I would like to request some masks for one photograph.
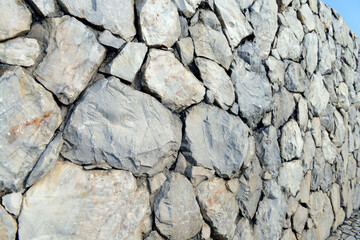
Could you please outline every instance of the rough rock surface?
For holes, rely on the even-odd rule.
[[[103,45],[114,48],[115,49],[120,49],[126,42],[122,39],[115,36],[108,30],[104,30],[103,32],[99,33],[98,37],[97,38],[99,42]]]
[[[17,226],[16,222],[12,217],[11,215],[7,213],[5,209],[1,206],[0,207],[0,226],[1,224],[0,233],[0,238],[6,240],[11,240],[15,239],[17,231]]]
[[[40,53],[40,47],[38,42],[36,39],[24,38],[19,37],[15,39],[10,40],[0,43],[0,61],[7,64],[15,65],[28,66],[32,66],[35,62]]]
[[[18,67],[6,70],[0,78],[0,117],[1,121],[0,134],[0,192],[5,190],[12,191],[20,189],[24,180],[35,164],[42,152],[50,141],[56,129],[58,128],[62,121],[60,109],[53,98],[50,92],[47,91],[30,76],[26,74],[22,68]]]
[[[140,239],[142,228],[150,209],[149,202],[149,195],[146,189],[137,187],[136,180],[130,172],[119,170],[113,170],[105,171],[101,170],[85,171],[79,166],[69,163],[59,161],[49,174],[32,187],[26,194],[24,198],[22,211],[19,217],[19,237],[23,239],[46,238],[83,238],[85,235],[87,239]]]
[[[74,18],[68,17],[64,17],[60,19],[56,19],[55,28],[51,34],[51,38],[50,43],[47,49],[47,55],[36,69],[35,74],[36,78],[48,89],[53,92],[62,103],[67,104],[73,103],[89,82],[91,78],[105,57],[105,49],[98,43],[94,34],[84,25],[79,21]]]
[[[79,102],[71,116],[64,131],[64,147],[61,153],[64,157],[76,163],[85,164],[107,163],[112,167],[129,170],[138,175],[145,173],[152,175],[164,169],[165,166],[171,165],[180,146],[181,136],[181,121],[155,99],[135,90],[121,83],[119,79],[113,78],[101,80],[88,89]],[[112,144],[107,144],[108,140]]]
[[[56,10],[55,3],[57,1],[53,0],[29,0],[36,9],[38,11],[44,16],[46,17],[55,14]]]
[[[294,158],[300,158],[302,151],[304,143],[301,135],[301,131],[297,123],[292,119],[286,123],[282,129],[282,134],[280,142],[281,148],[281,157],[288,161],[293,159]]]

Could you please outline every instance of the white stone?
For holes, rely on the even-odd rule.
[[[201,2],[201,0],[173,0],[175,3],[179,11],[182,12],[185,17],[188,18],[192,17],[195,13],[195,12],[198,7],[198,6]]]
[[[21,192],[15,192],[3,196],[2,199],[2,204],[8,212],[12,214],[17,217],[19,214],[21,209],[22,201],[22,196]]]
[[[279,171],[279,175],[278,179],[279,185],[283,187],[290,193],[295,197],[300,187],[302,181],[303,175],[303,171],[300,159],[295,161],[287,162],[283,163]]]
[[[186,66],[190,64],[193,60],[194,54],[194,45],[192,40],[190,37],[186,37],[181,39],[176,43],[177,49],[179,53],[182,63]]]
[[[0,232],[0,239],[7,240],[12,240],[16,239],[17,227],[16,221],[13,219],[11,215],[7,213],[5,209],[0,205],[0,227],[1,225]]]
[[[315,28],[315,21],[314,16],[308,4],[303,4],[299,10],[298,12],[298,16],[301,21],[307,28],[309,32],[314,30]]]
[[[55,0],[30,0],[30,1],[42,15],[46,17],[50,16],[56,12],[55,5]]]
[[[298,125],[295,120],[292,119],[286,123],[282,129],[282,133],[280,142],[281,150],[281,157],[288,161],[294,158],[300,158],[301,156],[302,151],[303,147],[303,143],[304,143],[302,138],[300,129]]]
[[[323,81],[323,77],[319,74],[314,74],[310,82],[310,86],[308,88],[305,92],[305,96],[309,103],[310,109],[315,116],[321,116],[325,110],[327,106],[330,97],[328,92],[325,87]]]

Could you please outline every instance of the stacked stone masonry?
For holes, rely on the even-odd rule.
[[[0,239],[144,239],[148,240],[175,239],[269,239],[295,240],[326,239],[360,207],[360,39],[351,31],[338,13],[317,0],[80,0],[0,0]]]

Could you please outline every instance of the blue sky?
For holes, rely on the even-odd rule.
[[[345,21],[353,32],[360,38],[360,0],[322,0],[322,2],[330,6],[336,10],[344,19]]]

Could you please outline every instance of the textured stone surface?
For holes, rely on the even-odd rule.
[[[121,48],[126,42],[122,39],[114,36],[109,30],[104,30],[103,32],[99,33],[97,38],[99,42],[103,45],[117,49]]]
[[[194,54],[194,45],[192,40],[190,37],[186,37],[181,39],[176,43],[177,49],[181,58],[182,63],[186,66],[190,64],[193,60]]]
[[[67,17],[55,20],[54,29],[51,34],[51,39],[47,50],[47,54],[34,73],[37,79],[48,89],[53,92],[62,103],[69,104],[75,101],[75,100],[84,89],[103,60],[105,56],[105,49],[98,43],[94,34],[84,25],[79,21],[74,18]],[[59,41],[63,44],[58,44]]]
[[[38,41],[35,39],[18,37],[20,38],[10,40],[0,43],[0,61],[7,64],[15,65],[28,66],[32,66],[35,62],[40,53],[40,47]]]
[[[304,143],[301,135],[301,131],[297,123],[292,119],[286,123],[282,129],[282,133],[280,142],[281,150],[281,157],[288,161],[294,158],[299,158],[301,155]]]
[[[42,14],[42,15],[46,17],[49,16],[54,15],[56,11],[55,2],[57,1],[53,0],[30,0],[30,1],[34,7],[35,5],[36,10]]]
[[[147,48],[145,44],[141,43],[137,43],[129,42],[125,46],[113,60],[108,64],[100,69],[100,71],[105,73],[110,74],[131,83],[134,82],[135,77],[141,66],[144,60],[145,56],[147,52]]]
[[[179,11],[183,13],[184,16],[188,18],[194,15],[196,10],[198,6],[201,2],[201,0],[173,0],[175,3]]]
[[[295,61],[297,61],[300,57],[301,53],[301,49],[300,42],[297,38],[295,34],[292,32],[290,28],[286,27],[280,27],[279,31],[276,45],[276,49],[278,53],[282,59],[289,59]]]
[[[194,237],[200,230],[202,226],[200,209],[195,198],[192,185],[185,177],[178,173],[171,173],[167,180],[156,197],[154,206],[155,218],[155,224],[162,234],[171,239],[188,239]],[[180,191],[182,195],[179,195]]]
[[[310,104],[310,108],[315,116],[321,116],[324,111],[325,111],[327,104],[329,100],[329,94],[325,87],[323,83],[323,77],[319,74],[315,74],[312,78],[309,86],[307,91],[305,92],[305,96],[309,102]]]
[[[274,101],[273,106],[274,104],[273,111],[273,125],[277,128],[281,127],[287,121],[294,111],[295,109],[295,102],[294,98],[291,93],[286,90],[285,88],[281,87],[278,92],[277,91],[274,95]]]
[[[153,98],[135,90],[123,84],[116,78],[102,79],[88,89],[79,102],[70,119],[64,131],[64,138],[65,142],[64,147],[61,153],[64,157],[81,164],[93,164],[106,162],[113,167],[123,169],[129,170],[136,174],[144,174],[142,173],[154,174],[162,170],[166,166],[175,160],[175,155],[180,146],[181,136],[181,124],[180,120]],[[108,140],[112,144],[107,144]]]
[[[19,214],[21,209],[22,201],[22,194],[19,192],[15,192],[3,196],[1,200],[2,200],[2,204],[7,211],[17,217]]]
[[[136,8],[139,20],[140,32],[143,39],[148,46],[162,46],[171,47],[178,39],[181,33],[180,21],[176,5],[170,0],[138,0],[136,3]]]
[[[303,43],[304,45],[304,51],[306,66],[306,70],[311,74],[314,72],[318,64],[318,40],[317,36],[315,32],[312,32],[305,35]]]
[[[279,175],[278,179],[279,185],[283,187],[295,197],[300,187],[302,181],[303,175],[302,167],[301,165],[301,161],[297,160],[297,161],[286,162],[282,164],[282,165],[279,171]]]
[[[151,92],[157,96],[165,106],[174,111],[180,112],[191,105],[199,102],[202,100],[205,93],[205,89],[200,81],[177,60],[171,52],[155,49],[151,49],[144,65],[143,85]],[[162,72],[158,70],[162,68]]]
[[[47,91],[31,77],[25,73],[22,68],[17,67],[12,70],[6,70],[0,78],[0,117],[1,121],[0,134],[0,192],[4,190],[12,190],[20,189],[24,180],[35,164],[37,160],[48,143],[51,139],[55,131],[62,121],[60,110],[51,94]]]
[[[124,0],[120,2],[111,0],[99,1],[91,1],[91,2],[83,0],[76,1],[68,0],[59,0],[59,4],[68,12],[72,15],[77,17],[86,19],[89,22],[95,25],[97,25],[111,31],[112,33],[120,35],[123,39],[127,40],[131,40],[134,36],[136,34],[136,30],[134,24],[134,0]]]
[[[136,184],[136,180],[130,172],[119,170],[101,171],[103,170],[87,171],[82,170],[82,168],[71,163],[58,162],[48,175],[32,187],[26,194],[24,198],[22,211],[19,217],[19,237],[22,239],[51,238],[55,239],[64,238],[83,238],[85,235],[87,239],[140,239],[142,228],[146,217],[149,213],[150,208],[149,203],[149,193],[143,188],[138,188]]]
[[[286,69],[284,80],[285,80],[285,88],[290,91],[293,92],[304,92],[309,84],[309,80],[306,75],[305,71],[303,69],[300,64],[294,62],[290,62],[290,63]]]
[[[225,110],[229,109],[235,100],[235,96],[233,84],[230,78],[227,74],[223,68],[216,63],[210,60],[203,58],[195,58],[195,62],[200,72],[200,75],[203,81],[206,88],[213,93],[215,97],[214,100],[219,106]]]
[[[0,41],[8,39],[16,36],[22,33],[28,32],[30,30],[30,26],[32,22],[32,16],[30,11],[23,1],[13,0],[4,0],[1,2],[0,19]]]
[[[7,213],[5,209],[0,205],[0,226],[1,224],[0,233],[0,238],[6,240],[12,240],[16,238],[17,229],[17,225],[15,220],[11,217],[11,215]]]
[[[215,170],[220,176],[232,176],[240,169],[247,155],[249,147],[249,141],[248,137],[249,131],[247,126],[239,119],[218,108],[205,104],[199,104],[188,111],[186,115],[185,124],[185,134],[182,145],[182,152],[184,156],[198,165]]]

